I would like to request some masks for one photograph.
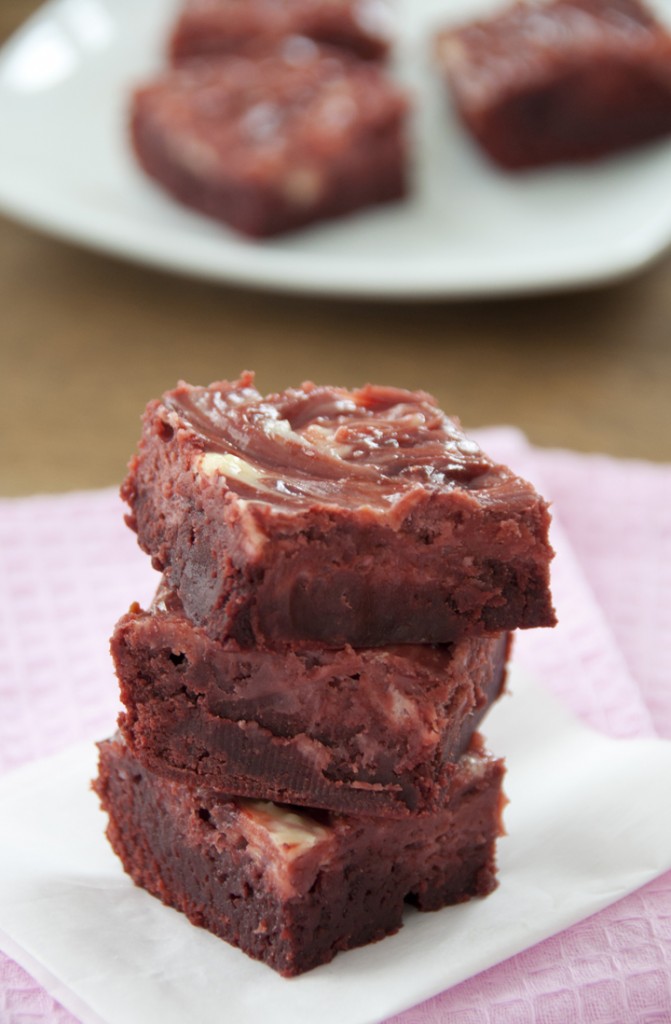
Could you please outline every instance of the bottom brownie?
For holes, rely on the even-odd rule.
[[[375,941],[401,928],[404,901],[412,902],[421,910],[433,910],[489,893],[495,886],[495,841],[501,830],[503,762],[486,754],[478,736],[457,766],[444,807],[436,814],[395,821],[292,808],[264,802],[236,798],[159,779],[141,766],[119,737],[100,743],[99,775],[93,785],[109,818],[107,837],[134,882],[187,916],[193,923],[206,928],[286,976],[294,976],[331,960],[337,952]]]

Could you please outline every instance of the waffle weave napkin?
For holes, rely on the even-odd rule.
[[[514,656],[587,723],[613,737],[656,735],[671,738],[671,467],[532,448],[517,430],[493,427],[477,436],[487,450],[533,482],[554,504],[553,542],[557,552],[553,575],[553,591],[560,621],[558,628],[519,633]],[[114,490],[101,491],[0,501],[0,772],[56,752],[81,739],[99,739],[111,733],[119,704],[107,645],[113,624],[133,600],[148,604],[157,579],[123,522],[123,508]],[[671,1024],[671,872],[593,917],[424,1003],[393,1018],[393,1024],[630,1024]],[[77,1024],[76,1019],[12,960],[0,952],[0,1024]]]

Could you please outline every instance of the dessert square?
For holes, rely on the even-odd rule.
[[[234,641],[216,642],[168,604],[146,612],[136,608],[118,622],[111,643],[124,709],[118,725],[132,751],[153,773],[228,793],[351,813],[400,817],[441,807],[454,765],[467,748],[478,723],[504,687],[510,636],[468,638],[451,645],[427,645],[331,650],[304,643],[279,652],[240,648]]]
[[[308,39],[295,37],[285,41],[275,53],[260,57],[236,56],[201,62],[168,72],[136,92],[132,101],[131,132],[135,154],[145,172],[176,200],[249,236],[263,238],[404,196],[406,189],[406,97],[375,65],[353,59],[338,51],[321,49]]]
[[[437,40],[437,59],[465,126],[494,161],[506,168],[526,168],[556,162],[590,160],[671,132],[671,35],[638,0],[556,0],[550,3],[518,2],[489,18],[443,32]]]
[[[477,743],[461,760],[442,809],[434,816],[416,817],[401,822],[294,810],[264,801],[248,801],[168,782],[150,774],[117,738],[100,743],[99,773],[94,787],[109,818],[107,836],[132,881],[191,919],[285,976],[294,976],[331,960],[337,952],[380,939],[400,929],[406,900],[425,912],[487,894],[495,887],[495,844],[501,829],[503,763],[488,756]]]
[[[351,390],[307,384],[263,398],[247,373],[238,380],[197,388],[184,383],[147,407],[141,443],[121,492],[131,509],[127,521],[181,603],[187,617],[216,640],[234,640],[242,646],[280,646],[306,640],[333,648],[453,642],[457,638],[555,624],[549,586],[548,506],[532,486],[489,458],[426,393],[372,386]]]
[[[383,59],[387,54],[391,37],[390,12],[384,0],[187,0],[177,22],[170,41],[170,57],[176,65],[195,58],[257,52],[259,44],[268,44],[293,35],[305,36],[319,43],[341,48],[363,59]]]

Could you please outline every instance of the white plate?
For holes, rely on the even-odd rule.
[[[72,241],[143,263],[206,278],[297,292],[406,298],[513,294],[601,283],[638,271],[671,244],[671,144],[665,141],[590,167],[510,176],[492,169],[465,137],[451,113],[428,62],[431,30],[448,17],[457,21],[491,9],[498,0],[398,0],[402,42],[395,72],[416,94],[414,181],[412,199],[263,243],[246,242],[215,223],[178,206],[146,180],[135,165],[126,143],[126,104],[132,86],[161,66],[165,34],[175,11],[175,0],[50,0],[5,47],[0,58],[0,205],[7,213]]]

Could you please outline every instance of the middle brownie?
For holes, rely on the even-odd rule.
[[[453,644],[330,649],[302,643],[280,651],[243,649],[234,641],[217,642],[186,618],[172,595],[148,612],[135,607],[118,622],[111,642],[124,708],[119,725],[132,751],[150,770],[169,778],[195,781],[216,790],[275,801],[355,813],[395,817],[432,810],[439,806],[456,760],[463,754],[480,719],[503,689],[510,644],[509,634],[464,639]]]

